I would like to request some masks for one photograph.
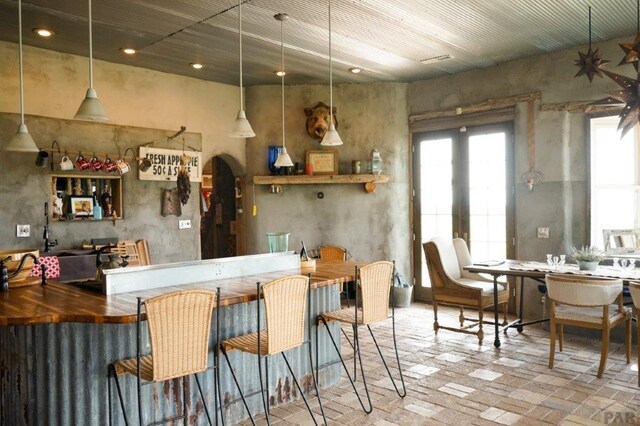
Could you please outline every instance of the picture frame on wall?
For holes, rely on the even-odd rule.
[[[93,216],[93,197],[70,196],[70,205],[71,213],[78,217],[88,217]]]
[[[308,149],[306,152],[306,164],[313,164],[313,175],[335,175],[339,174],[338,163],[338,151],[334,149]]]

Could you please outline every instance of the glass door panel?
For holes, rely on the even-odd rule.
[[[453,201],[453,142],[452,138],[427,139],[419,142],[419,181],[421,209],[419,218],[420,222],[420,241],[424,243],[437,236],[449,238],[453,235],[453,211],[452,207]],[[420,286],[425,287],[431,287],[424,253],[421,249],[421,273]]]
[[[468,135],[468,171],[469,229],[469,247],[473,260],[498,260],[507,258],[507,192],[506,175],[508,157],[507,152],[506,135],[504,131]]]

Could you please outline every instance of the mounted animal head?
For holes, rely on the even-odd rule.
[[[330,123],[330,118],[329,114],[330,108],[322,102],[318,102],[315,106],[306,108],[304,109],[306,117],[306,126],[307,132],[313,139],[322,140],[326,132],[328,131]],[[333,106],[333,122],[337,130],[338,124],[336,113],[337,109]]]

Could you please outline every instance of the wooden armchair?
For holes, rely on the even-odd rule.
[[[463,267],[472,264],[471,258],[465,241],[459,238],[451,240],[440,238],[435,238],[423,245],[427,263],[431,284],[434,314],[434,330],[436,334],[440,328],[451,331],[477,335],[481,345],[484,337],[483,324],[493,324],[495,323],[483,320],[483,310],[494,305],[493,294],[493,282],[477,274],[465,271]],[[456,306],[460,308],[460,328],[442,326],[438,323],[437,310],[438,304]],[[507,282],[498,284],[498,304],[504,304],[504,322],[506,325],[506,319],[509,295],[509,286]],[[465,307],[478,309],[478,319],[465,317],[464,312]],[[465,327],[464,320],[473,322]],[[474,332],[470,329],[478,325],[478,330]]]

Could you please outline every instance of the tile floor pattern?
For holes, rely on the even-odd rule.
[[[362,412],[345,374],[339,384],[321,392],[328,422],[335,425],[351,424],[384,426],[401,425],[539,425],[548,424],[557,425],[640,424],[640,389],[637,385],[637,362],[635,345],[631,364],[626,364],[623,344],[612,344],[607,367],[602,379],[596,379],[601,341],[565,334],[564,353],[556,353],[556,367],[548,370],[549,333],[541,328],[526,328],[522,335],[511,329],[507,336],[502,335],[502,348],[493,348],[493,333],[486,333],[484,345],[478,346],[476,337],[442,330],[437,337],[432,330],[433,315],[431,305],[416,304],[409,308],[396,310],[398,344],[408,392],[403,400],[395,394],[369,335],[362,339],[362,355],[374,409],[368,416]],[[301,400],[295,403],[271,409],[272,424],[284,425],[299,424],[313,424]],[[385,354],[393,355],[391,320],[372,327]],[[439,308],[440,323],[457,324],[458,310]],[[351,358],[351,349],[343,342],[346,357]],[[310,403],[318,413],[317,400],[310,397]],[[258,424],[265,424],[264,416],[258,416]]]

